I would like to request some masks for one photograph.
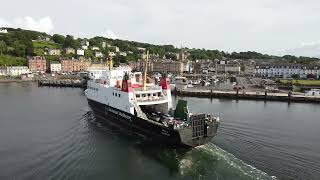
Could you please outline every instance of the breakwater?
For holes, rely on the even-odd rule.
[[[215,98],[236,99],[253,100],[274,101],[294,102],[309,103],[320,103],[320,96],[313,96],[297,95],[289,93],[288,94],[284,93],[271,93],[264,91],[266,92],[254,92],[232,91],[226,91],[204,90],[182,90],[180,91],[174,90],[173,89],[172,94],[179,96],[198,97],[211,98]]]
[[[43,86],[60,87],[76,87],[85,88],[86,86],[86,81],[82,80],[73,80],[69,79],[57,80],[53,80],[44,79],[36,81],[38,82],[38,86]]]

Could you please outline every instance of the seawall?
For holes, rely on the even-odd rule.
[[[309,103],[320,103],[320,96],[310,96],[298,95],[281,93],[255,92],[247,92],[243,93],[242,91],[235,92],[237,91],[224,91],[202,90],[196,90],[190,91],[186,90],[178,91],[172,90],[172,94],[179,96],[197,97],[208,98],[219,98],[241,100],[241,99],[248,100],[253,100],[274,101],[292,102]]]

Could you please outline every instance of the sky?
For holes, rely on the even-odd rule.
[[[73,35],[77,37],[86,37],[101,36],[159,44],[170,44],[180,47],[215,49],[231,52],[236,51],[255,51],[277,55],[291,54],[301,56],[320,56],[320,0],[314,0],[197,0],[115,0],[57,0],[53,1],[43,0],[12,0],[2,2],[0,8],[0,27],[6,26],[23,28],[42,31],[52,34],[56,33]]]

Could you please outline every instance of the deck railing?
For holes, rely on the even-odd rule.
[[[154,97],[150,96],[152,97],[145,97],[135,98],[137,102],[154,102],[166,100],[166,98],[164,97]]]

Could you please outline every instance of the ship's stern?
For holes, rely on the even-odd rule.
[[[187,128],[179,129],[179,132],[182,144],[193,147],[199,146],[208,143],[216,134],[218,129],[219,123],[220,125],[219,117],[214,117],[210,115],[206,114],[198,114],[194,115],[190,115],[190,124]]]

